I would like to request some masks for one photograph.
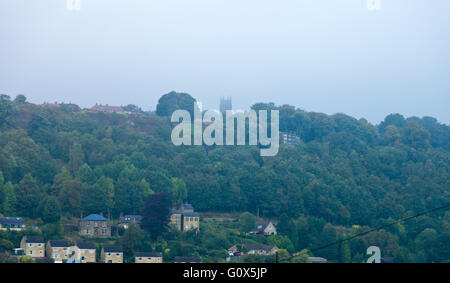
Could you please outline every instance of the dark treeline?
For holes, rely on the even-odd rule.
[[[252,109],[280,109],[280,130],[296,133],[304,142],[294,146],[281,146],[279,154],[275,157],[262,158],[258,148],[247,146],[231,147],[173,146],[170,140],[171,126],[168,117],[140,111],[135,114],[99,113],[84,111],[74,105],[40,106],[27,103],[25,97],[19,96],[13,100],[3,94],[0,103],[0,214],[54,220],[54,210],[60,210],[64,216],[71,217],[102,212],[116,217],[121,213],[140,213],[148,195],[157,192],[167,192],[174,207],[187,200],[199,211],[230,212],[248,212],[279,221],[281,233],[289,237],[296,251],[313,248],[342,238],[356,231],[361,231],[449,203],[450,128],[433,118],[405,118],[398,114],[388,115],[380,125],[373,125],[362,119],[358,120],[343,114],[328,115],[303,111],[292,106],[257,103]],[[450,212],[443,210],[408,221],[337,246],[318,251],[317,255],[338,260],[362,260],[364,251],[360,247],[372,242],[382,247],[385,255],[405,260],[438,261],[450,259]],[[166,113],[162,101],[158,107],[159,113]],[[347,258],[347,249],[353,252]]]

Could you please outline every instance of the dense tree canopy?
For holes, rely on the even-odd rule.
[[[7,95],[1,95],[0,101],[0,214],[44,218],[50,222],[57,219],[58,205],[63,215],[78,217],[89,213],[134,214],[140,213],[145,206],[147,198],[155,193],[167,193],[169,205],[176,206],[185,201],[192,203],[197,211],[232,212],[238,213],[247,212],[281,221],[282,238],[278,239],[287,249],[299,251],[314,248],[324,242],[338,240],[343,236],[449,203],[450,128],[433,118],[406,118],[398,114],[389,115],[379,126],[341,114],[329,115],[304,111],[291,106],[260,103],[254,105],[253,109],[278,109],[280,113],[280,130],[294,133],[301,137],[303,143],[293,146],[281,146],[278,156],[261,158],[258,147],[247,146],[231,147],[198,146],[176,147],[170,141],[171,124],[168,119],[151,113],[123,114],[82,111],[76,107],[56,107],[32,105],[22,97],[12,101]],[[439,248],[442,242],[449,246],[450,231],[449,212],[439,211],[349,242],[347,246],[338,246],[317,253],[331,259],[348,259],[348,249],[352,261],[364,258],[362,247],[376,242],[390,253],[402,258],[423,258],[428,261],[449,258],[448,249]],[[175,109],[191,109],[194,99],[186,94],[169,93],[159,100],[157,115],[168,116]],[[246,228],[255,220],[244,215]]]

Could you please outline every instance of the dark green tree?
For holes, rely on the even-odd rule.
[[[147,201],[144,208],[142,212],[143,219],[142,220],[142,228],[150,233],[151,238],[155,241],[158,237],[162,235],[168,228],[170,207],[171,203],[167,193],[163,192],[161,193],[153,194],[148,196]]]
[[[173,91],[164,95],[159,99],[156,110],[156,114],[160,116],[168,116],[170,117],[175,110],[186,110],[190,112],[193,119],[194,107],[194,103],[196,100],[190,95],[186,93],[178,93]]]
[[[42,197],[42,193],[37,182],[30,174],[26,174],[20,182],[17,191],[17,196],[16,210],[19,215],[27,216],[33,218],[37,217],[37,209]]]
[[[42,216],[41,214],[42,220],[46,223],[55,223],[60,221],[61,215],[61,209],[58,201],[55,196],[50,196],[43,200],[44,201],[42,209]]]

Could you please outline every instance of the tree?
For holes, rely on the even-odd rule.
[[[94,185],[87,188],[86,193],[83,199],[84,203],[83,202],[84,211],[89,214],[90,213],[97,213],[102,212],[106,213],[111,212],[114,206],[114,188],[113,179],[102,176]]]
[[[169,196],[172,201],[174,207],[179,207],[182,203],[187,197],[187,189],[186,185],[182,179],[178,178],[172,178],[171,181],[172,186],[169,189]]]
[[[53,196],[48,196],[44,201],[42,209],[42,216],[41,214],[42,220],[46,223],[55,223],[59,221],[61,217],[61,209],[58,200]]]
[[[155,241],[158,237],[168,229],[170,207],[171,203],[167,193],[163,192],[162,193],[154,194],[148,196],[147,201],[143,210],[142,215],[143,216],[142,223],[142,228],[150,233],[151,238]]]
[[[310,252],[307,250],[305,249],[297,253],[295,257],[291,258],[291,262],[296,263],[307,263],[308,261],[309,255],[310,257]]]
[[[23,94],[18,94],[14,100],[14,103],[19,104],[25,104],[27,99]]]
[[[37,182],[30,174],[26,174],[20,182],[17,191],[17,199],[19,200],[16,205],[17,212],[21,215],[26,216],[33,218],[37,217],[37,208],[41,199],[42,195],[41,191]]]
[[[3,187],[4,195],[3,209],[3,213],[6,215],[12,215],[16,214],[16,205],[17,201],[16,196],[16,189],[17,185],[13,185],[11,182],[7,182]]]
[[[69,152],[69,169],[73,176],[77,176],[79,168],[83,165],[84,161],[84,154],[80,143],[74,142]]]
[[[142,251],[144,245],[145,235],[144,231],[141,230],[138,225],[134,224],[131,224],[125,232],[120,241],[125,253],[126,257],[129,259],[133,258],[135,254],[135,252],[140,251]]]
[[[241,230],[241,231],[245,232],[249,232],[250,231],[255,227],[256,217],[252,214],[248,212],[245,212],[241,214],[239,219]]]
[[[85,163],[86,164],[83,164],[79,170],[78,174],[81,182],[83,182],[92,185],[96,182],[96,178],[95,174],[89,165]]]
[[[290,239],[286,236],[280,235],[275,235],[267,238],[267,243],[271,245],[276,246],[281,249],[285,249],[291,253],[295,251],[294,245],[293,244]]]
[[[84,191],[83,184],[77,179],[69,179],[64,182],[58,196],[58,200],[61,206],[62,211],[66,213],[70,213],[72,215],[80,215],[81,211],[82,191]]]
[[[298,229],[296,224],[294,220],[291,219],[288,224],[288,228],[287,235],[293,244],[294,244],[295,250],[298,250],[299,248],[299,244]]]
[[[10,121],[10,117],[17,112],[17,110],[15,106],[8,95],[1,94],[0,97],[0,127],[9,122]]]
[[[20,256],[19,258],[19,262],[22,263],[30,263],[32,262],[32,258],[31,256],[23,255],[25,256]]]
[[[5,213],[5,208],[7,200],[6,197],[6,193],[5,189],[3,173],[0,170],[0,214]]]
[[[129,104],[126,106],[122,107],[124,111],[135,113],[141,113],[143,112],[141,108],[133,104]]]
[[[287,214],[284,213],[280,216],[279,221],[277,227],[277,232],[282,235],[288,235],[289,233],[289,219],[287,215]]]
[[[178,93],[173,91],[164,95],[159,99],[156,110],[156,114],[160,116],[168,116],[170,117],[175,110],[185,110],[189,111],[192,118],[194,111],[194,103],[196,100],[190,95],[186,93]]]
[[[6,239],[0,239],[0,252],[9,251],[13,249],[14,249],[14,244],[10,241]]]
[[[341,243],[341,262],[346,263],[352,262],[351,261],[351,254],[349,245],[348,241],[344,241],[342,242]]]

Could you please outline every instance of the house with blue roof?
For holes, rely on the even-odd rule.
[[[100,237],[98,238],[107,237],[111,237],[111,230],[112,222],[101,215],[97,214],[93,214],[81,219],[79,223],[79,233],[81,236],[92,237]]]

